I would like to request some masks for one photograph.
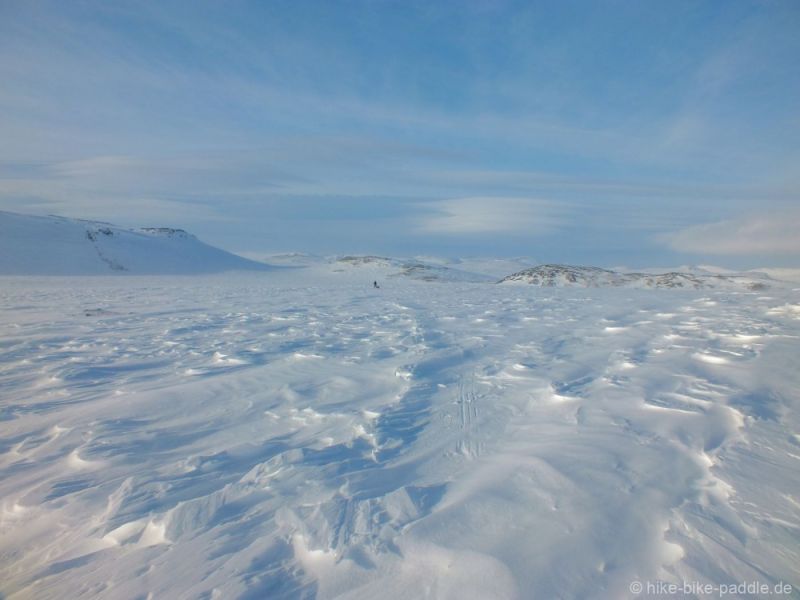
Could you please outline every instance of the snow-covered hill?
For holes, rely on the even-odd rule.
[[[495,281],[507,275],[541,262],[532,257],[527,256],[525,257],[474,257],[452,258],[448,259],[444,264],[448,267],[488,275]]]
[[[575,266],[555,264],[546,264],[523,270],[503,278],[497,283],[504,284],[522,283],[544,287],[580,287],[587,288],[610,287],[711,289],[722,288],[756,290],[769,288],[774,281],[764,274],[744,274],[726,275],[673,272],[656,274],[650,273],[624,273],[596,267]]]
[[[196,274],[238,270],[268,270],[270,266],[243,258],[206,244],[182,229],[160,228],[123,229],[107,223],[72,219],[55,216],[40,217],[0,211],[0,275],[93,275],[117,273],[122,274]]]
[[[474,283],[489,282],[494,279],[487,275],[452,268],[438,264],[414,259],[402,259],[365,255],[352,255],[336,258],[333,262],[333,270],[340,273],[368,272],[376,277],[387,278],[394,278],[401,277],[420,281],[439,282],[455,282]]]

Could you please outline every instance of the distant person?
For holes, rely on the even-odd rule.
[[[380,289],[380,287],[377,282],[378,281],[374,281],[373,283],[373,287],[376,289]]]

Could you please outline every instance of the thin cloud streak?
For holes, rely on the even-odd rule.
[[[548,200],[525,198],[493,197],[470,197],[444,200],[430,204],[433,214],[421,220],[418,231],[422,233],[455,235],[472,234],[523,234],[534,235],[554,232],[562,222],[558,205]]]
[[[691,226],[679,231],[661,236],[661,240],[677,251],[687,253],[722,255],[800,255],[800,210],[767,215],[756,215],[744,218]]]

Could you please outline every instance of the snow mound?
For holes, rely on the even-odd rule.
[[[673,272],[656,274],[650,273],[624,273],[596,267],[547,264],[523,270],[501,279],[498,283],[503,284],[523,283],[543,287],[577,287],[588,288],[611,287],[646,288],[722,289],[743,289],[756,291],[769,288],[773,280],[761,274],[740,275],[736,274],[726,275]]]
[[[40,217],[0,211],[0,275],[97,275],[113,273],[125,274],[199,274],[238,270],[268,270],[270,266],[243,258],[206,244],[184,230],[164,227],[151,227],[136,229],[124,229],[108,223],[52,216]]]

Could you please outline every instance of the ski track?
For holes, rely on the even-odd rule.
[[[195,280],[94,278],[77,285],[58,279],[5,278],[0,289],[0,390],[0,593],[9,598],[407,598],[625,598],[631,581],[789,583],[800,590],[800,367],[800,306],[796,292],[752,293],[615,290],[552,290],[484,285],[395,283],[376,292],[356,285],[306,286],[230,277]]]

